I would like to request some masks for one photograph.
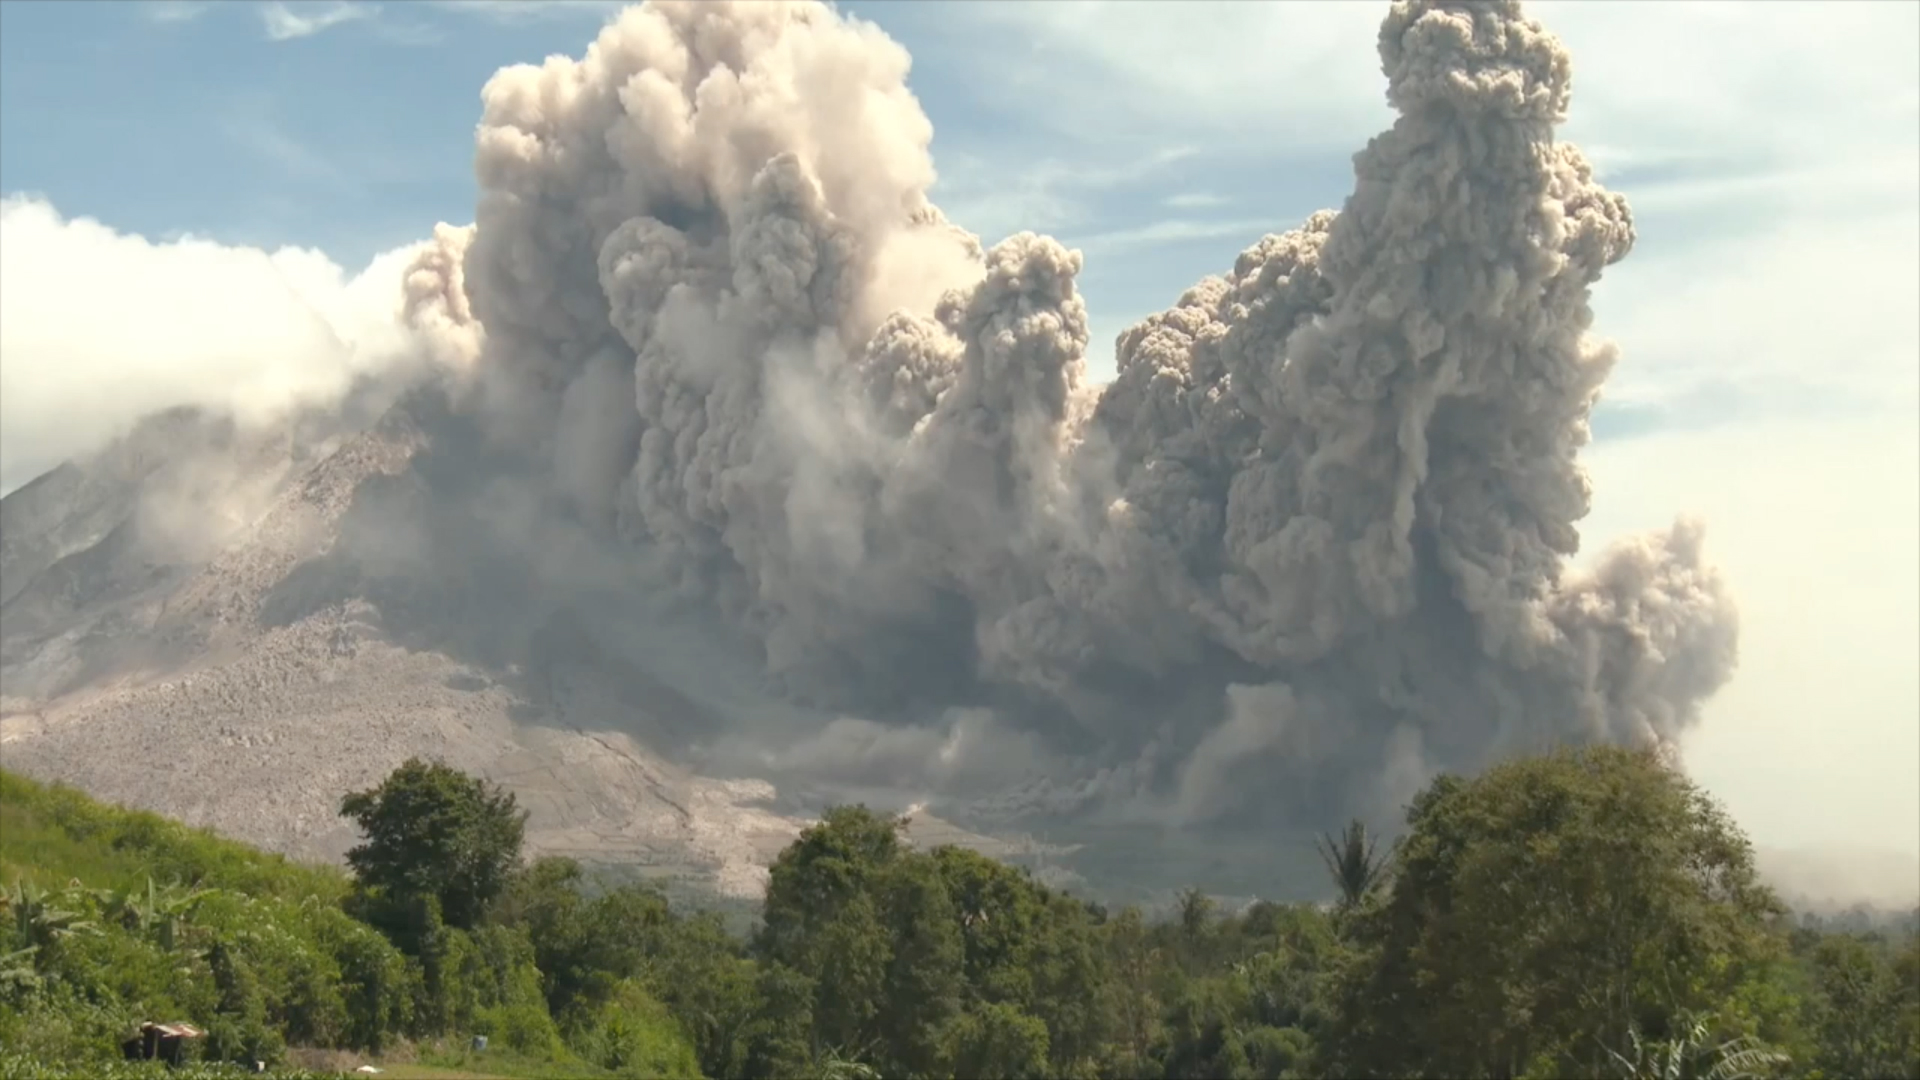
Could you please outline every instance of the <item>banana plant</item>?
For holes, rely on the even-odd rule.
[[[35,990],[41,985],[42,980],[33,963],[39,949],[30,947],[0,955],[0,1001],[16,1000]]]
[[[54,905],[72,899],[87,899],[51,893],[23,880],[18,880],[1,898],[12,914],[18,939],[37,951],[73,935],[98,932],[96,925],[83,917],[83,912]]]
[[[1645,1040],[1637,1027],[1629,1027],[1627,1052],[1605,1048],[1621,1080],[1759,1080],[1776,1074],[1791,1062],[1789,1057],[1751,1036],[1740,1036],[1717,1043],[1713,1042],[1709,1018],[1687,1012],[1679,1017],[1674,1036],[1666,1040]]]
[[[831,1048],[826,1053],[823,1060],[818,1062],[823,1080],[882,1080],[880,1072],[872,1066],[860,1060],[855,1056],[844,1056],[838,1048]]]
[[[149,874],[142,888],[131,889],[117,898],[113,908],[126,928],[147,933],[164,950],[171,952],[180,947],[181,931],[198,905],[213,890],[203,889],[190,889],[177,885],[159,886]]]

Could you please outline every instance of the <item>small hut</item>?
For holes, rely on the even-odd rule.
[[[203,1037],[205,1032],[188,1023],[158,1023],[149,1021],[141,1025],[137,1034],[122,1043],[123,1053],[128,1060],[160,1060],[170,1065],[178,1065],[181,1061],[184,1041]]]

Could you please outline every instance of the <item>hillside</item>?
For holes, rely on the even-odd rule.
[[[767,859],[797,832],[801,818],[769,808],[770,784],[709,779],[654,752],[663,735],[714,726],[698,704],[631,659],[590,650],[567,591],[529,596],[525,571],[484,550],[436,551],[432,566],[393,550],[408,528],[434,531],[436,540],[476,531],[453,511],[422,504],[434,481],[417,460],[438,436],[458,440],[461,432],[426,396],[392,405],[373,425],[307,442],[288,430],[252,439],[259,452],[242,456],[227,425],[181,413],[155,418],[95,460],[64,467],[0,500],[0,562],[7,600],[0,607],[0,739],[7,767],[154,810],[301,858],[337,859],[350,841],[332,811],[337,792],[369,783],[406,757],[424,753],[509,783],[534,812],[533,848],[638,866],[735,895],[754,895]],[[225,520],[194,518],[216,504],[228,508]]]

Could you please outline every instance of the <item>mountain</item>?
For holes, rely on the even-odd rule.
[[[472,450],[460,421],[431,390],[255,431],[188,409],[152,416],[95,458],[62,466],[0,499],[0,748],[6,767],[205,826],[273,850],[310,858],[337,859],[354,839],[335,811],[341,794],[370,785],[409,755],[430,755],[506,784],[530,810],[530,848],[631,865],[740,896],[756,892],[764,863],[791,839],[805,818],[776,806],[768,783],[705,777],[658,754],[655,745],[703,730],[706,708],[636,661],[599,647],[565,594],[543,595],[526,568],[494,548],[435,487],[485,484],[482,469],[447,467]]]

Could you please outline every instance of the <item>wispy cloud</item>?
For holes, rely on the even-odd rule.
[[[477,17],[500,23],[522,23],[531,21],[576,18],[606,18],[631,5],[634,0],[429,0],[428,6],[444,12]]]
[[[336,189],[354,186],[357,182],[349,173],[287,131],[273,117],[270,104],[262,99],[237,104],[226,119],[224,126],[228,136],[254,154],[276,166],[289,177],[319,183]]]
[[[1163,205],[1171,209],[1182,210],[1209,209],[1225,205],[1230,201],[1223,196],[1211,192],[1198,191],[1173,194],[1163,200]]]
[[[341,0],[325,4],[303,5],[297,10],[292,6],[293,0],[272,0],[259,9],[269,41],[281,42],[308,37],[340,25],[377,16],[380,8],[372,5],[351,3]]]
[[[1089,235],[1078,240],[1078,246],[1089,253],[1116,257],[1133,252],[1140,248],[1198,240],[1229,238],[1250,242],[1274,229],[1274,223],[1264,218],[1245,218],[1218,220],[1176,218],[1153,221],[1146,224],[1110,230]]]
[[[207,13],[213,6],[210,0],[149,0],[138,6],[138,10],[149,21],[160,23],[181,23],[194,20]]]
[[[1019,230],[1064,231],[1093,226],[1096,198],[1134,184],[1149,183],[1168,169],[1196,156],[1191,146],[1169,145],[1119,163],[1049,157],[1015,162],[960,153],[939,157],[941,176],[934,196],[950,217],[992,242]]]

